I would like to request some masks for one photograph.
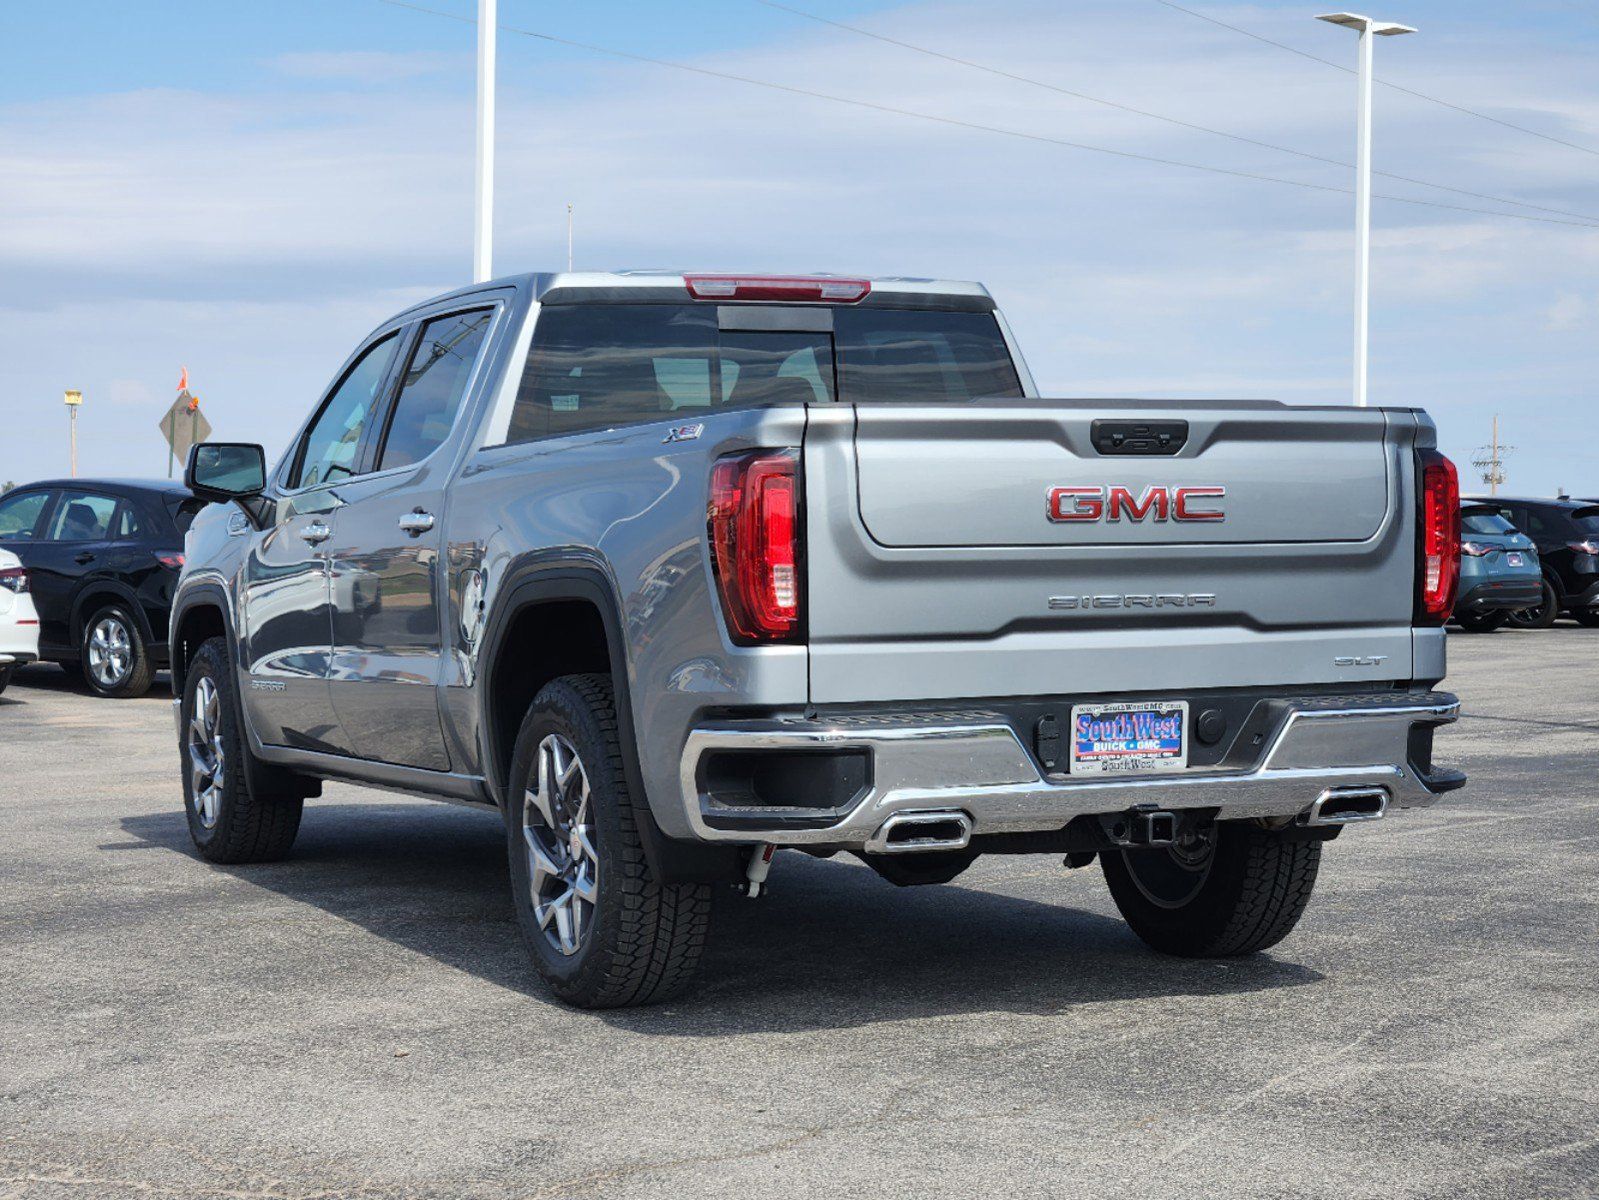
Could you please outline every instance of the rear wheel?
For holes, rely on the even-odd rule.
[[[1538,605],[1511,613],[1509,618],[1511,623],[1518,627],[1528,629],[1547,629],[1553,625],[1559,613],[1559,598],[1552,584],[1546,578],[1542,584],[1542,595]]]
[[[149,691],[154,675],[154,667],[136,622],[129,611],[121,605],[109,605],[96,611],[85,625],[82,637],[81,656],[83,678],[90,689],[101,696],[113,698],[131,698],[144,695]]]
[[[1591,628],[1599,627],[1599,610],[1589,608],[1587,609],[1573,609],[1570,614],[1580,625]]]
[[[661,1002],[681,994],[690,986],[708,933],[712,890],[705,884],[663,884],[655,879],[646,860],[623,767],[623,754],[611,680],[601,675],[572,675],[553,680],[536,697],[518,734],[510,779],[507,831],[513,896],[520,931],[537,968],[554,993],[568,1003],[587,1008],[625,1007]]]
[[[1103,870],[1116,905],[1135,932],[1155,950],[1185,957],[1224,957],[1251,954],[1276,944],[1295,927],[1309,901],[1319,868],[1321,843],[1239,822],[1220,822],[1202,832],[1193,830],[1169,848],[1110,851],[1100,855]]]
[[[207,640],[196,654],[186,677],[181,711],[184,796],[191,838],[203,857],[217,863],[244,863],[269,861],[285,857],[296,838],[304,800],[300,794],[258,793],[252,790],[245,760],[247,753],[226,640],[220,637]]]
[[[4,692],[11,681],[12,675],[12,666],[0,667],[0,693]]]
[[[1461,615],[1456,619],[1464,631],[1474,633],[1491,633],[1502,627],[1508,618],[1507,612],[1499,611],[1486,613]]]

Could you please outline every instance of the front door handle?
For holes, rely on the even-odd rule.
[[[432,529],[435,523],[435,517],[430,513],[418,509],[403,515],[399,519],[399,528],[414,538]]]
[[[75,556],[74,561],[78,564],[82,565],[94,561],[95,555],[90,552],[84,551]]]
[[[320,521],[316,521],[299,529],[299,536],[306,542],[315,545],[328,539],[332,532],[330,527]]]

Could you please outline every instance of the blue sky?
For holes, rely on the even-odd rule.
[[[376,0],[310,3],[10,5],[0,17],[0,482],[66,471],[64,387],[82,388],[81,471],[160,475],[166,463],[156,424],[184,364],[220,437],[263,441],[275,456],[346,353],[369,327],[408,301],[466,282],[471,261],[472,27]],[[565,203],[576,204],[578,266],[693,266],[935,275],[985,280],[1007,310],[1041,386],[1057,394],[1274,397],[1297,403],[1342,403],[1349,396],[1352,201],[1348,196],[1169,167],[869,111],[610,58],[503,33],[496,267],[505,272],[563,264]],[[1431,410],[1446,450],[1464,463],[1501,416],[1514,491],[1599,493],[1591,429],[1599,387],[1599,230],[1377,201],[1373,268],[1372,401]],[[1096,96],[1329,158],[1352,157],[1352,77],[1149,1],[896,3],[796,0],[794,6]],[[1135,116],[858,37],[751,1],[500,0],[502,24],[863,100],[1053,138],[1342,188],[1350,172]],[[1514,4],[1405,0],[1377,12],[1422,30],[1378,45],[1379,77],[1599,150],[1599,12],[1585,0]],[[1599,215],[1599,158],[1379,88],[1377,168],[1565,211]],[[1354,36],[1314,21],[1312,4],[1183,4],[1326,58],[1353,63]],[[1486,209],[1506,206],[1381,179],[1378,191]],[[469,17],[470,0],[418,0]]]

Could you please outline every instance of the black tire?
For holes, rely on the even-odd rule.
[[[1509,615],[1503,611],[1494,611],[1489,613],[1462,615],[1456,618],[1460,626],[1464,631],[1472,633],[1493,633],[1504,625]]]
[[[133,698],[145,695],[150,689],[155,673],[155,668],[135,619],[123,604],[111,604],[98,609],[84,625],[80,638],[80,661],[82,678],[91,691],[106,698]]]
[[[1322,843],[1240,822],[1221,822],[1214,825],[1207,857],[1188,848],[1106,851],[1099,856],[1115,904],[1134,931],[1153,948],[1167,954],[1198,958],[1241,956],[1264,950],[1282,940],[1297,924],[1310,898],[1319,868]]]
[[[691,985],[709,930],[712,888],[705,884],[662,884],[654,878],[646,860],[628,787],[611,680],[604,675],[570,675],[553,680],[538,693],[517,735],[510,777],[506,820],[511,883],[519,928],[534,963],[551,990],[563,1001],[584,1008],[618,1008],[659,1003],[683,994]],[[529,788],[537,786],[541,755],[575,752],[580,774],[571,774],[573,793],[552,788],[543,800],[556,822],[546,823],[537,804],[529,811]],[[548,864],[568,874],[541,873],[536,909],[532,843],[537,840]],[[563,927],[559,912],[563,894],[568,912]],[[580,898],[586,888],[593,900]]]
[[[4,692],[11,682],[13,670],[11,666],[0,667],[0,693]]]
[[[1585,609],[1572,609],[1569,614],[1579,625],[1590,628],[1599,627],[1599,610],[1587,608]]]
[[[1552,584],[1546,578],[1542,584],[1542,598],[1537,606],[1512,612],[1509,619],[1512,624],[1522,629],[1547,629],[1553,625],[1560,612],[1559,598]]]
[[[862,855],[862,859],[880,876],[896,886],[903,887],[944,884],[950,882],[964,872],[979,857],[975,851],[940,851],[893,855]]]
[[[303,797],[297,793],[257,794],[251,787],[247,765],[249,752],[241,719],[228,646],[224,637],[208,639],[195,654],[184,681],[180,751],[185,805],[191,837],[200,854],[210,862],[234,864],[274,861],[287,855],[295,840],[303,812]],[[202,745],[211,763],[220,760],[219,772],[206,773],[197,765],[195,744]],[[204,698],[214,698],[214,719],[198,711]]]

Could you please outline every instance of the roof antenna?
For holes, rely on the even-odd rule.
[[[573,204],[569,201],[566,206],[567,216],[568,265],[568,272],[573,271]]]

